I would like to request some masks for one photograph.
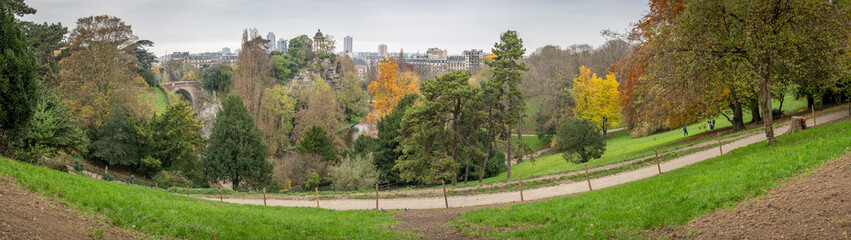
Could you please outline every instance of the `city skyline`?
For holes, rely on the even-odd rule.
[[[156,45],[149,49],[159,56],[173,52],[214,52],[226,47],[238,50],[243,29],[255,28],[264,39],[267,32],[274,32],[278,38],[290,39],[303,34],[311,36],[320,28],[323,33],[333,35],[337,43],[336,53],[344,51],[344,36],[353,36],[353,52],[375,52],[379,44],[386,44],[390,52],[425,53],[428,48],[438,47],[456,55],[467,49],[482,49],[488,52],[499,39],[499,34],[509,29],[517,31],[523,40],[528,54],[545,45],[568,46],[574,44],[588,44],[597,47],[607,39],[599,34],[602,29],[624,32],[648,10],[647,2],[622,0],[584,1],[535,1],[519,4],[509,1],[471,1],[459,2],[441,1],[425,3],[402,1],[378,1],[356,2],[329,1],[325,2],[257,2],[243,4],[227,1],[188,1],[174,2],[158,0],[139,2],[121,2],[34,0],[26,2],[39,12],[20,19],[37,22],[60,22],[72,30],[78,18],[105,14],[118,17],[131,26],[138,37],[153,41]]]

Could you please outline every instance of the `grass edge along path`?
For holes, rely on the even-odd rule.
[[[380,212],[364,210],[340,211],[302,207],[268,207],[251,205],[229,204],[172,194],[162,190],[153,190],[145,187],[104,181],[77,175],[64,173],[46,168],[0,157],[0,174],[14,177],[20,184],[34,191],[88,212],[98,212],[108,217],[110,224],[124,228],[145,232],[160,236],[188,239],[210,239],[214,234],[217,239],[250,239],[260,237],[274,239],[301,239],[310,238],[333,239],[383,239],[404,237],[408,234],[384,230],[382,226],[398,223],[390,215],[396,211],[384,211]]]
[[[794,175],[814,169],[824,162],[851,153],[851,120],[793,134],[780,136],[777,143],[770,146],[760,143],[737,149],[727,154],[644,180],[577,195],[567,196],[545,201],[499,208],[478,210],[464,213],[462,220],[454,221],[453,225],[475,234],[504,238],[567,238],[572,239],[641,238],[644,230],[667,225],[682,225],[697,217],[719,208],[733,207],[744,200],[762,195],[768,189],[778,186]]]

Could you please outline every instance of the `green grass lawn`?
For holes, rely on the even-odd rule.
[[[151,87],[148,91],[140,96],[142,100],[152,104],[157,114],[161,114],[165,112],[168,106],[168,103],[166,99],[166,96],[161,89],[155,87]]]
[[[464,213],[462,221],[455,221],[454,225],[481,224],[498,229],[506,227],[506,231],[491,233],[495,237],[509,238],[574,239],[641,238],[644,231],[651,228],[670,225],[682,225],[697,217],[719,208],[732,207],[746,199],[760,196],[768,189],[778,186],[791,176],[809,171],[826,161],[851,153],[851,122],[842,122],[788,135],[778,137],[778,142],[770,146],[760,143],[734,150],[728,154],[644,180],[582,194],[569,196],[546,201],[491,209],[484,209]]]
[[[309,238],[322,239],[382,239],[404,237],[401,233],[378,229],[382,225],[394,224],[395,220],[388,216],[394,211],[336,211],[312,208],[270,207],[247,205],[228,204],[171,194],[163,190],[154,190],[144,187],[103,181],[84,176],[69,174],[0,157],[0,174],[12,176],[23,186],[86,211],[100,213],[106,216],[111,224],[121,227],[151,233],[156,236],[162,236],[187,239],[210,239],[213,234],[219,239],[305,239]]]
[[[542,143],[538,138],[537,136],[522,136],[522,142],[523,142],[529,145],[529,146],[532,150],[532,152],[536,152],[541,150],[547,147],[547,146]],[[514,136],[510,138],[512,140],[512,144],[515,148],[516,150],[517,137],[516,135],[512,135]]]
[[[596,159],[588,162],[588,168],[621,162],[648,155],[655,149],[659,149],[676,144],[691,137],[705,133],[709,131],[706,125],[706,120],[687,126],[689,136],[685,136],[681,128],[640,138],[633,138],[627,134],[617,133],[607,139],[607,150],[600,159]],[[559,153],[539,157],[534,161],[525,161],[512,167],[512,175],[520,175],[526,177],[540,176],[573,171],[583,169],[584,165],[567,163]],[[783,108],[786,113],[800,110],[806,107],[806,99],[795,100],[790,94],[786,96]],[[726,118],[720,116],[715,118],[717,128],[728,127],[732,125]],[[484,180],[485,183],[497,182],[506,180],[506,172]],[[751,115],[746,111],[743,117],[745,122],[750,121]],[[775,101],[773,106],[777,107],[780,103]]]

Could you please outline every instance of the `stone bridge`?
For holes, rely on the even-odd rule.
[[[174,93],[180,96],[181,100],[187,101],[192,107],[198,107],[198,98],[202,96],[202,89],[199,81],[183,81],[181,82],[174,82],[162,83],[161,85],[170,92]]]

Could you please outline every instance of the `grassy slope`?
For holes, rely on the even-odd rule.
[[[155,87],[151,87],[148,91],[140,96],[144,101],[151,103],[158,114],[162,114],[166,110],[168,106],[165,94],[160,89]]]
[[[499,237],[524,238],[591,238],[598,239],[615,237],[622,238],[640,237],[645,229],[666,225],[680,225],[718,208],[733,206],[742,200],[763,194],[765,190],[779,185],[787,178],[814,168],[826,161],[849,153],[851,142],[851,122],[844,122],[779,137],[777,144],[770,146],[760,143],[735,150],[728,154],[667,173],[661,176],[583,194],[564,197],[546,201],[500,208],[477,210],[465,214],[462,223],[480,223],[496,228],[510,226],[530,226],[531,228],[494,234]]]
[[[171,194],[161,190],[155,190],[138,186],[106,182],[87,177],[64,173],[0,157],[0,174],[12,176],[24,186],[41,193],[71,204],[86,211],[97,211],[107,216],[112,224],[164,236],[188,239],[210,239],[213,234],[219,239],[247,239],[261,237],[271,239],[317,238],[326,239],[356,238],[361,239],[383,239],[397,237],[401,234],[386,230],[378,230],[377,226],[396,223],[387,215],[393,212],[357,211],[337,211],[309,208],[268,207],[249,205],[228,204]]]
[[[588,162],[588,167],[595,167],[625,161],[646,155],[654,149],[674,144],[688,138],[684,136],[681,128],[649,136],[638,138],[633,138],[627,135],[622,135],[607,140],[607,150],[600,159],[593,160]],[[537,158],[535,162],[528,161],[512,166],[512,175],[518,174],[528,177],[547,175],[579,170],[583,168],[583,164],[573,164],[565,162],[560,154],[551,154],[553,155],[544,156]],[[797,111],[806,107],[806,99],[795,100],[791,95],[787,95],[783,108],[785,112]],[[702,121],[695,124],[689,125],[688,129],[690,136],[696,136],[709,131],[706,127],[706,121]],[[722,116],[715,118],[716,122],[716,128],[722,128],[731,126],[731,123]],[[485,182],[496,182],[506,180],[506,172],[502,174],[486,179]],[[750,121],[751,117],[749,113],[745,113],[743,117],[746,122]],[[775,107],[780,104],[775,101],[774,105]]]

